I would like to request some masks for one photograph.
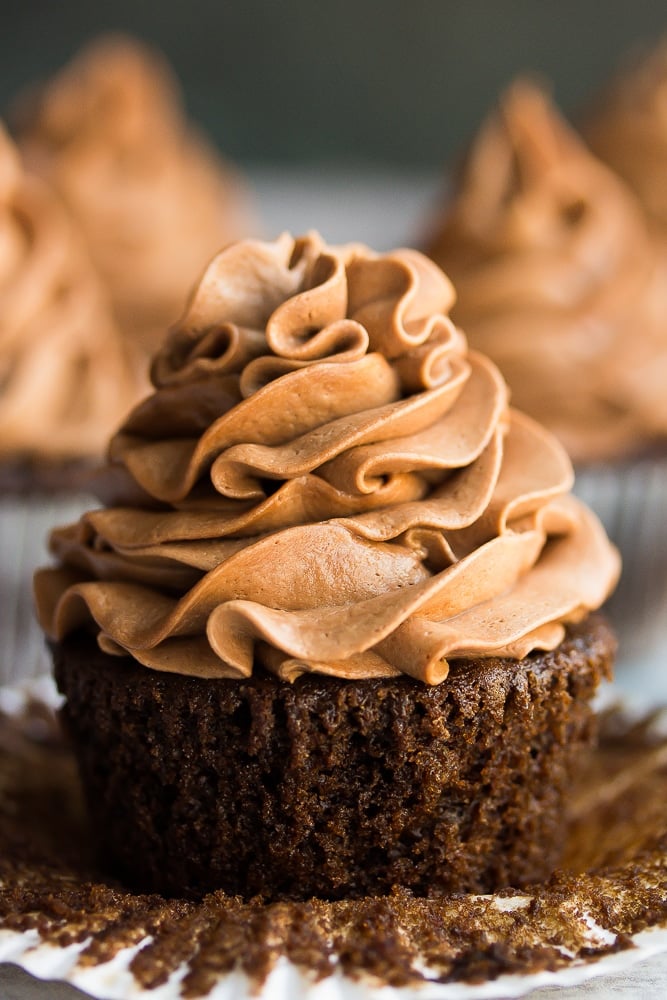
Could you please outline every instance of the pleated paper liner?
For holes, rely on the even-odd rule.
[[[49,533],[53,527],[74,521],[95,502],[90,497],[83,495],[68,496],[39,494],[22,496],[0,496],[0,651],[0,684],[13,684],[46,673],[50,668],[50,659],[45,646],[44,637],[36,622],[32,594],[32,577],[36,568],[48,562],[47,543]]]
[[[16,963],[39,978],[67,981],[98,998],[262,998],[266,1000],[380,1000],[515,997],[539,985],[575,983],[602,972],[618,970],[646,955],[667,949],[667,711],[633,719],[618,711],[606,713],[600,749],[582,770],[562,868],[543,884],[486,896],[459,896],[433,900],[416,899],[405,893],[348,902],[263,905],[260,899],[246,904],[218,892],[197,903],[129,893],[99,871],[80,798],[74,763],[44,703],[34,696],[2,692],[0,726],[0,960]]]
[[[623,562],[621,580],[605,609],[620,639],[617,664],[617,678],[625,687],[635,690],[643,684],[664,680],[664,695],[667,700],[667,455],[641,457],[607,465],[584,467],[576,471],[575,491],[600,517],[610,537],[620,550]]]

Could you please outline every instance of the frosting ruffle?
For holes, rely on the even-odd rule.
[[[120,329],[137,337],[152,352],[161,340],[166,326],[180,317],[190,289],[212,255],[225,244],[247,234],[251,224],[246,191],[236,175],[185,120],[176,81],[162,56],[135,40],[121,36],[107,36],[90,43],[54,79],[19,102],[16,113],[18,141],[29,167],[56,188],[84,233],[91,256],[110,293]]]
[[[112,321],[109,306],[68,216],[44,183],[24,171],[17,151],[0,123],[0,455],[5,458],[40,457],[54,460],[101,456],[110,433],[147,386],[137,372],[138,362],[129,355]]]
[[[667,256],[659,252],[634,198],[604,165],[595,160],[538,89],[528,82],[518,82],[504,95],[498,111],[486,121],[472,145],[439,228],[429,247],[429,254],[453,277],[457,290],[456,320],[463,326],[472,345],[492,358],[507,378],[515,404],[554,430],[577,461],[614,457],[643,447],[667,432],[667,346]]]
[[[618,575],[618,557],[592,513],[570,495],[572,468],[557,440],[528,418],[508,408],[506,385],[492,362],[467,349],[465,338],[447,316],[455,297],[449,279],[425,257],[407,249],[379,257],[361,246],[329,248],[315,234],[295,241],[286,235],[271,244],[246,242],[230,246],[213,260],[179,325],[171,333],[153,363],[154,394],[132,412],[109,446],[109,465],[98,489],[107,506],[52,534],[51,547],[59,565],[36,574],[37,605],[42,626],[56,640],[81,627],[94,628],[103,651],[131,655],[150,668],[209,677],[248,677],[257,661],[287,681],[309,671],[351,678],[407,674],[433,685],[447,677],[449,659],[497,655],[521,658],[533,649],[551,649],[563,639],[564,627],[602,604]]]

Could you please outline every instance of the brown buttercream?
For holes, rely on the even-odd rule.
[[[456,183],[454,193],[429,252],[455,281],[458,299],[454,316],[464,327],[472,345],[492,357],[509,382],[514,403],[555,431],[577,461],[616,456],[641,448],[667,432],[667,255],[660,253],[645,224],[639,205],[619,180],[587,150],[538,88],[522,80],[509,89],[474,141]]]
[[[110,434],[147,385],[138,373],[136,361],[129,357],[111,318],[109,306],[78,237],[62,206],[42,182],[24,171],[17,151],[0,123],[0,456],[4,459],[25,458],[66,459],[101,455]]]
[[[43,89],[26,97],[17,109],[19,143],[29,165],[57,189],[82,228],[96,266],[108,286],[121,329],[144,340],[151,351],[157,347],[166,326],[181,315],[188,293],[212,255],[231,240],[247,234],[250,224],[246,193],[237,177],[184,118],[177,83],[161,55],[130,38],[109,35],[91,43]]]
[[[614,79],[584,123],[583,128],[584,134],[596,155],[614,169],[633,189],[650,217],[663,231],[663,239],[667,234],[667,185],[664,180],[667,173],[667,37],[653,50],[631,64]]]
[[[274,243],[245,242],[230,246],[212,261],[180,324],[171,333],[153,364],[154,394],[134,410],[110,444],[108,473],[99,492],[109,505],[52,534],[51,546],[60,566],[37,573],[36,590],[40,620],[50,636],[60,638],[82,626],[95,628],[103,651],[131,655],[148,667],[209,677],[248,677],[256,659],[288,681],[307,670],[353,678],[407,673],[432,685],[447,677],[449,659],[495,655],[521,658],[533,649],[552,649],[563,639],[565,623],[577,621],[604,601],[618,574],[618,558],[594,516],[568,493],[573,478],[569,460],[554,438],[528,418],[508,409],[506,385],[491,362],[467,349],[465,338],[447,316],[455,295],[447,277],[423,255],[409,249],[379,256],[362,247],[327,248],[315,234],[295,241],[286,234]]]

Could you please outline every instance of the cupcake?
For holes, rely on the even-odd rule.
[[[43,560],[43,533],[56,517],[71,516],[73,508],[82,509],[79,501],[71,499],[80,492],[91,465],[101,458],[109,435],[146,388],[146,382],[114,324],[106,297],[77,233],[61,204],[43,181],[27,173],[13,144],[0,124],[0,541],[4,552],[0,615],[0,628],[3,638],[0,677],[4,681],[34,672],[41,659],[41,642],[33,649],[32,604],[29,581],[37,564]]]
[[[18,140],[29,166],[56,188],[83,231],[94,262],[108,288],[119,326],[151,350],[157,347],[167,325],[178,318],[183,309],[187,294],[213,253],[231,240],[247,234],[251,225],[244,188],[237,176],[185,119],[177,83],[161,55],[130,38],[109,35],[91,43],[51,81],[19,102],[15,115]]]
[[[667,169],[667,40],[663,39],[653,50],[630,63],[616,78],[600,97],[583,122],[583,133],[595,154],[615,171],[632,188],[652,222],[664,237],[667,233],[667,188],[664,180]]]
[[[513,403],[554,430],[577,463],[577,490],[597,508],[622,552],[625,572],[613,615],[621,630],[621,658],[635,659],[667,641],[664,624],[667,601],[667,534],[662,527],[667,468],[664,458],[667,429],[667,256],[649,231],[642,210],[631,191],[586,148],[537,87],[521,81],[510,88],[474,140],[454,185],[453,193],[428,247],[430,255],[453,277],[458,297],[454,317],[465,329],[471,344],[494,359],[510,384]]]
[[[130,886],[195,897],[213,889],[263,899],[350,898],[387,892],[399,885],[423,897],[461,891],[482,892],[543,877],[557,862],[569,775],[595,732],[590,699],[610,667],[615,640],[596,612],[615,583],[619,559],[595,516],[569,492],[573,475],[566,453],[551,434],[509,406],[506,385],[493,363],[471,350],[449,316],[455,293],[447,277],[423,255],[407,249],[380,256],[361,246],[328,247],[314,234],[295,241],[286,234],[273,243],[240,242],[215,257],[152,365],[153,394],[133,410],[110,444],[106,473],[98,484],[103,506],[50,536],[56,566],[39,571],[34,582],[39,619],[52,643],[57,678],[103,860]]]
[[[107,439],[128,409],[140,397],[145,385],[137,362],[115,328],[108,303],[76,229],[56,197],[40,179],[27,173],[11,140],[0,125],[0,357],[2,384],[0,391],[0,486],[4,492],[71,491],[80,480],[80,470],[102,455]]]

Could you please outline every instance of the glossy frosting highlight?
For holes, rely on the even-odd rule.
[[[26,173],[14,146],[0,123],[0,456],[5,459],[42,457],[52,460],[101,456],[109,436],[146,386],[136,359],[129,355],[111,318],[110,308],[70,219],[52,192],[37,178]]]
[[[150,668],[204,676],[244,677],[257,661],[288,681],[309,670],[349,678],[408,674],[432,685],[447,677],[448,659],[498,655],[520,658],[533,649],[552,649],[563,639],[565,623],[577,621],[604,601],[618,574],[618,558],[594,516],[569,494],[573,476],[569,460],[556,440],[533,421],[508,408],[506,384],[492,363],[472,351],[448,315],[455,298],[451,283],[437,267],[416,251],[404,250],[380,256],[360,246],[328,247],[314,234],[296,241],[285,235],[274,243],[243,242],[227,248],[213,260],[182,319],[153,362],[154,394],[136,408],[111,442],[108,467],[98,489],[107,506],[52,534],[51,547],[59,565],[36,575],[39,620],[54,639],[81,627],[94,628],[103,651],[131,655]]]
[[[527,82],[518,82],[505,94],[498,109],[479,130],[455,184],[454,194],[429,248],[430,255],[453,277],[458,297],[454,318],[463,325],[471,344],[494,359],[509,382],[514,403],[555,431],[575,460],[613,458],[644,447],[667,433],[667,372],[667,256],[660,252],[630,191],[588,151],[539,89]]]
[[[212,255],[228,242],[247,234],[251,225],[247,195],[241,181],[185,119],[177,83],[161,55],[129,37],[111,36],[96,40],[81,51],[75,59],[41,89],[29,94],[19,103],[16,114],[19,142],[29,166],[56,188],[83,230],[94,262],[109,289],[120,328],[144,340],[151,351],[157,346],[167,325],[180,317],[188,294]]]

